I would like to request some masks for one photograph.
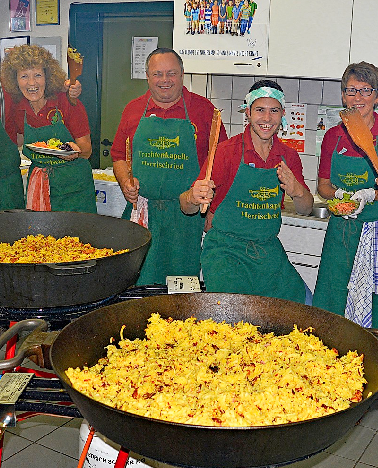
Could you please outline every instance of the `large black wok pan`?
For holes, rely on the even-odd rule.
[[[28,235],[51,235],[57,238],[65,236],[77,236],[83,242],[98,248],[108,247],[117,250],[128,248],[130,252],[105,258],[81,262],[40,264],[10,264],[0,263],[0,306],[16,308],[39,308],[67,306],[94,302],[121,292],[134,283],[139,273],[142,262],[149,246],[151,235],[149,231],[141,226],[126,220],[93,214],[69,212],[48,212],[17,211],[13,212],[0,212],[0,242],[12,243],[17,240]]]
[[[59,333],[51,349],[51,357],[53,368],[83,415],[96,430],[125,447],[144,456],[175,465],[222,468],[254,467],[287,463],[315,453],[329,446],[343,436],[365,413],[378,395],[378,340],[366,330],[340,316],[316,308],[278,299],[234,294],[197,293],[159,296],[133,300],[98,309],[72,322]],[[104,348],[109,342],[110,337],[118,338],[122,324],[127,325],[123,334],[129,338],[143,337],[148,317],[156,311],[162,316],[183,319],[194,316],[200,319],[212,318],[217,321],[235,322],[248,321],[261,327],[262,331],[272,331],[278,334],[290,333],[295,323],[302,328],[313,326],[316,334],[329,346],[337,348],[344,355],[349,349],[364,353],[367,384],[362,401],[343,411],[324,417],[297,423],[273,426],[244,428],[230,428],[208,427],[169,423],[116,410],[93,400],[73,389],[64,373],[66,368],[93,364],[104,355]],[[367,398],[369,392],[374,394]]]

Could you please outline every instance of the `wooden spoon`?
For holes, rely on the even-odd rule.
[[[218,142],[221,124],[221,110],[214,108],[213,115],[211,127],[209,139],[209,143],[208,162],[206,173],[205,180],[210,180],[211,176],[214,158]],[[208,207],[207,203],[201,205],[201,213],[205,213]]]
[[[352,108],[347,108],[340,111],[340,116],[350,136],[356,145],[365,152],[371,161],[376,172],[378,175],[378,158],[373,141],[373,136],[370,130],[366,124],[357,108],[351,107]]]
[[[129,176],[129,180],[132,187],[134,186],[134,181],[132,169],[132,158],[130,148],[130,142],[129,137],[127,137],[126,142],[126,161],[128,166]],[[133,209],[136,210],[137,208],[137,203],[133,203]]]
[[[67,54],[68,70],[69,68],[70,85],[76,84],[76,78],[82,74],[83,64],[83,56],[75,49],[68,47]],[[69,100],[72,105],[77,105],[77,99],[70,97],[67,90],[67,96]]]

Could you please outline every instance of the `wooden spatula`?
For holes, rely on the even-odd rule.
[[[83,64],[83,57],[77,50],[72,48],[73,47],[68,47],[67,54],[67,58],[69,73],[70,85],[76,84],[76,78],[82,74]],[[71,98],[67,91],[67,96],[69,100],[72,105],[76,105],[77,101],[75,98]]]
[[[351,107],[352,108],[347,108],[340,111],[340,116],[350,136],[356,145],[365,152],[371,161],[375,170],[378,175],[378,158],[373,141],[373,136],[357,108]]]
[[[128,168],[129,174],[129,180],[132,187],[134,186],[134,181],[132,169],[132,157],[130,147],[130,142],[129,137],[127,137],[126,142],[126,160]],[[137,203],[133,203],[133,209],[136,210],[137,208]]]
[[[206,173],[205,180],[210,180],[211,178],[212,169],[213,165],[214,157],[218,142],[221,124],[221,110],[214,108],[213,115],[210,133],[209,142],[208,163]],[[201,204],[201,213],[205,213],[208,207],[208,204]]]

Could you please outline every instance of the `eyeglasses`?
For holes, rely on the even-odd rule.
[[[179,72],[177,71],[169,71],[165,73],[168,78],[174,78],[179,75]],[[152,72],[152,77],[161,79],[164,77],[164,73],[160,71],[158,71],[153,73]]]
[[[361,96],[366,97],[371,96],[371,95],[373,91],[377,91],[377,89],[371,88],[364,88],[358,89],[351,87],[347,87],[349,88],[344,88],[344,91],[347,96],[354,96],[359,92]]]

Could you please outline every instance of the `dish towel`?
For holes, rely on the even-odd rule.
[[[378,221],[373,222],[367,222],[363,224],[359,243],[355,257],[353,266],[348,286],[348,293],[345,314],[346,318],[364,327],[372,327],[372,294],[378,294]]]
[[[131,213],[130,220],[131,221],[141,225],[142,226],[146,228],[148,228],[148,199],[143,197],[139,195],[138,197],[137,204],[137,210],[133,209]]]
[[[30,176],[28,184],[27,199],[27,203],[26,208],[35,211],[51,211],[50,192],[49,179],[48,172],[44,169],[39,167],[35,167],[32,172]]]

